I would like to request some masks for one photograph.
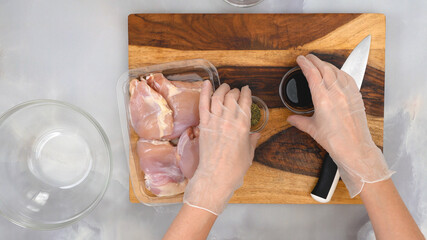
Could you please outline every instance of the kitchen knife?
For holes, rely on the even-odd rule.
[[[326,203],[330,201],[338,183],[340,176],[337,166],[332,159],[328,153],[327,153],[324,160],[318,181],[316,185],[311,193],[312,198],[317,201],[322,203]],[[367,64],[369,54],[371,39],[371,35],[368,35],[355,47],[346,60],[343,65],[341,69],[343,71],[350,75],[355,81],[360,90],[362,84]]]

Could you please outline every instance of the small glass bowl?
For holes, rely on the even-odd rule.
[[[260,108],[261,112],[261,117],[259,122],[255,126],[251,126],[251,130],[250,128],[251,133],[260,132],[266,125],[268,121],[269,117],[269,110],[266,104],[263,100],[258,97],[254,96],[252,96],[252,103],[257,105]]]
[[[281,100],[286,107],[287,108],[291,111],[297,114],[309,114],[314,112],[314,108],[313,107],[309,108],[297,108],[292,106],[286,101],[289,101],[287,96],[283,94],[286,94],[284,88],[286,87],[287,81],[289,81],[288,77],[293,73],[297,71],[301,71],[301,67],[297,66],[288,71],[283,77],[279,86],[279,93]]]
[[[77,221],[94,209],[101,200],[107,188],[111,174],[112,155],[108,138],[98,122],[85,112],[75,106],[62,102],[51,100],[34,100],[14,107],[0,117],[0,214],[19,226],[42,230],[48,230],[60,228]]]

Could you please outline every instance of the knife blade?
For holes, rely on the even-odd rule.
[[[326,203],[330,201],[334,193],[339,180],[340,176],[338,169],[332,158],[331,158],[327,152],[323,162],[321,172],[318,181],[316,185],[311,193],[312,198],[317,201],[322,203]],[[368,35],[355,47],[346,60],[341,68],[341,70],[345,72],[351,76],[355,81],[360,91],[368,60],[371,40],[371,35]]]

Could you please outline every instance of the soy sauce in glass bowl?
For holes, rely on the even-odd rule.
[[[290,110],[295,113],[300,114],[308,114],[314,112],[314,108],[310,91],[307,80],[299,67],[294,67],[285,74],[281,81],[279,88],[279,94],[282,101],[285,106]]]

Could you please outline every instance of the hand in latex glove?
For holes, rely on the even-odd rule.
[[[361,192],[365,182],[370,183],[381,181],[389,178],[394,173],[389,170],[381,151],[373,141],[368,127],[363,100],[358,88],[352,77],[328,63],[321,60],[310,53],[307,57],[299,56],[297,61],[308,81],[314,106],[315,112],[312,117],[307,117],[295,115],[289,117],[287,122],[312,136],[330,155],[338,167],[341,176],[352,198]]]
[[[236,189],[238,189],[243,183],[243,179],[245,174],[252,163],[257,140],[259,139],[259,134],[250,134],[251,116],[251,92],[248,86],[243,87],[241,92],[237,89],[230,90],[230,87],[226,84],[222,84],[215,92],[212,97],[212,87],[210,81],[205,81],[200,96],[199,110],[200,114],[199,159],[199,165],[194,175],[189,182],[186,188],[184,196],[184,203],[194,207],[206,210],[217,215],[221,213]]]

